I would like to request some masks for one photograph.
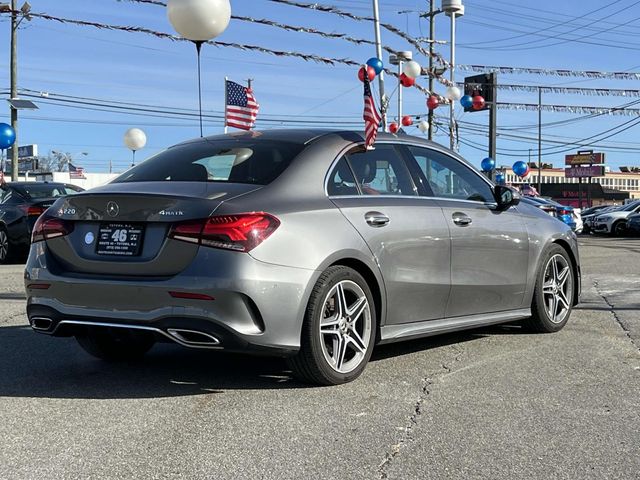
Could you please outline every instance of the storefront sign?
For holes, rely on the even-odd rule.
[[[580,178],[597,177],[604,176],[604,167],[597,165],[592,165],[590,166],[573,166],[569,168],[565,169],[565,178]]]
[[[605,156],[604,153],[581,153],[579,154],[573,154],[565,156],[565,165],[569,166],[578,165],[584,165],[603,164],[605,160]]]

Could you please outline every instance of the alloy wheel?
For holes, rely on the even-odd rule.
[[[554,254],[549,260],[545,269],[543,284],[543,293],[546,312],[551,322],[556,323],[560,323],[565,319],[571,308],[570,302],[571,302],[573,290],[571,271],[571,267],[565,256],[558,254]]]
[[[344,280],[337,283],[329,292],[324,301],[319,331],[323,355],[328,365],[336,371],[343,374],[351,372],[359,366],[365,358],[368,351],[372,325],[370,305],[366,295],[360,286],[350,280]]]
[[[9,246],[8,237],[5,231],[1,229],[0,230],[0,262],[4,262],[6,259],[8,254]]]

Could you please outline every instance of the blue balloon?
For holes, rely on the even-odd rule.
[[[523,161],[518,161],[513,164],[512,168],[514,173],[520,177],[524,176],[527,172],[528,168],[527,164]]]
[[[496,176],[496,183],[501,185],[505,183],[505,175],[502,173],[498,173]]]
[[[384,67],[383,63],[380,59],[376,57],[372,57],[366,62],[368,66],[372,67],[377,75],[379,75],[382,71]]]
[[[465,108],[471,108],[473,104],[473,100],[471,96],[469,95],[465,95],[461,97],[460,101],[461,105]]]
[[[10,148],[14,143],[16,139],[16,134],[14,129],[9,125],[4,123],[0,123],[0,149],[4,150]]]
[[[489,172],[495,169],[495,160],[489,157],[485,158],[481,161],[481,168],[483,172]]]

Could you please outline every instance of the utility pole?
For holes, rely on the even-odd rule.
[[[538,137],[538,194],[542,197],[542,154],[541,150],[542,146],[542,87],[538,87]]]
[[[429,0],[429,20],[430,24],[429,33],[430,42],[429,47],[429,90],[432,95],[434,89],[434,78],[433,73],[434,63],[435,29],[435,15],[436,15],[434,6],[435,0]],[[428,139],[433,141],[433,131],[434,111],[429,108],[428,115]]]
[[[378,0],[373,0],[374,29],[375,29],[376,54],[377,58],[382,59],[382,51],[380,30],[379,7]],[[387,121],[385,100],[384,87],[384,70],[378,75],[379,85],[381,120],[383,132],[387,130]],[[365,73],[366,75],[366,68]]]
[[[489,74],[490,82],[489,88],[491,88],[491,97],[493,101],[490,106],[489,119],[489,157],[496,160],[497,156],[497,72],[492,72]],[[492,180],[494,174],[492,172]]]
[[[11,0],[11,19],[10,74],[10,99],[17,99],[17,37],[18,23],[17,0]],[[16,138],[12,152],[12,166],[11,173],[12,181],[18,181],[19,163],[18,120],[18,110],[12,106],[10,107],[11,125],[15,132]]]

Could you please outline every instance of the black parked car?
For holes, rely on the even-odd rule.
[[[627,218],[626,229],[627,233],[635,236],[640,234],[640,213],[635,214],[631,215]]]
[[[11,182],[0,185],[0,264],[26,257],[30,243],[31,232],[36,220],[57,198],[82,191],[83,189],[74,185],[60,183],[38,182]]]

